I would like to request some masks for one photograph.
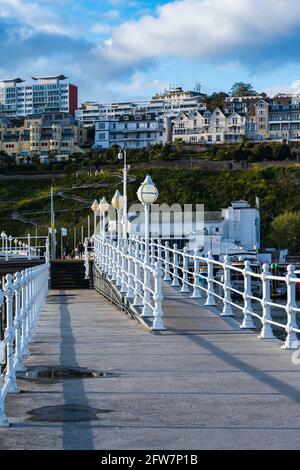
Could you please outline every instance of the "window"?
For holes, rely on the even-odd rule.
[[[101,130],[105,129],[105,123],[104,122],[100,122],[99,125],[99,129]]]
[[[98,136],[98,140],[105,140],[105,133],[99,133]]]

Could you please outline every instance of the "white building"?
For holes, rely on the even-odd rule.
[[[239,143],[245,135],[246,118],[234,112],[230,114],[224,114],[218,107],[212,112],[205,110],[194,109],[188,113],[182,112],[176,117],[173,120],[173,128],[172,132],[173,136],[173,143],[178,139],[182,139],[184,142],[194,144],[201,143],[205,144],[216,143]]]
[[[117,145],[123,148],[144,148],[156,144],[165,144],[169,135],[168,128],[169,124],[167,119],[160,118],[154,113],[141,114],[136,113],[134,114],[125,114],[113,120],[109,120],[97,121],[95,124],[95,140],[94,149],[107,149],[112,148],[113,145]]]
[[[87,102],[82,104],[76,112],[76,118],[87,126],[93,125],[98,121],[107,121],[117,119],[124,115],[136,113],[140,114],[155,113],[159,117],[173,117],[182,111],[188,112],[195,108],[206,109],[206,95],[199,92],[191,91],[185,91],[180,88],[171,89],[160,94],[155,95],[151,100],[147,101],[118,102],[112,103],[101,103]]]
[[[58,76],[36,77],[32,77],[33,83],[27,84],[20,78],[0,80],[0,116],[4,116],[12,118],[20,118],[25,117],[30,114],[39,114],[47,112],[54,112],[56,111],[68,113],[74,115],[78,105],[78,90],[76,86],[64,81],[68,78],[63,75]]]
[[[151,236],[155,238],[161,237],[169,240],[173,238],[177,240],[190,238],[189,249],[198,249],[202,255],[206,256],[209,250],[216,259],[223,259],[226,254],[240,256],[246,253],[256,253],[260,248],[260,212],[258,207],[252,208],[247,201],[240,201],[233,201],[230,206],[219,211],[209,211],[204,213],[204,219],[200,229],[199,222],[196,226],[196,220],[195,213],[191,213],[190,220],[186,215],[179,222],[178,213],[176,216],[176,222],[174,222],[175,215],[170,214],[170,223],[161,218],[151,225]],[[143,236],[144,232],[144,224],[142,219],[134,214],[130,214],[128,228],[131,235]],[[180,225],[182,228],[181,236],[178,230],[178,227],[174,228],[175,223]],[[170,232],[169,236],[161,236]],[[168,228],[163,224],[169,224]],[[176,233],[176,236],[171,234]]]

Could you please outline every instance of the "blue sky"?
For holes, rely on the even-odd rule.
[[[80,100],[93,100],[104,101],[146,98],[172,84],[193,88],[196,82],[200,82],[204,92],[210,93],[216,90],[228,91],[234,82],[242,80],[251,82],[258,91],[265,91],[271,95],[280,91],[300,93],[300,0],[72,0],[0,0],[0,74],[4,78],[16,76],[29,80],[30,75],[63,73],[79,86]]]

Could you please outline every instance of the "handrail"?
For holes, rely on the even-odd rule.
[[[261,339],[272,339],[274,336],[271,325],[286,330],[286,337],[283,348],[288,349],[299,349],[299,343],[297,335],[300,331],[295,315],[300,311],[296,301],[296,284],[300,282],[294,265],[288,265],[286,276],[276,276],[270,273],[268,264],[263,265],[262,273],[252,272],[250,261],[245,261],[244,266],[239,267],[231,265],[229,256],[225,256],[224,262],[213,259],[211,252],[206,256],[202,256],[196,251],[188,252],[186,248],[180,250],[175,243],[172,248],[169,242],[164,243],[160,240],[150,239],[151,262],[161,261],[165,281],[170,282],[173,287],[180,288],[180,292],[191,293],[193,298],[200,298],[205,295],[205,306],[217,306],[216,299],[223,302],[222,316],[234,316],[233,307],[243,311],[243,319],[240,328],[255,329],[253,318],[259,319],[262,326],[260,334]],[[271,299],[271,283],[280,283],[286,293],[286,304],[281,304]],[[278,308],[286,311],[286,323],[280,323],[272,318],[272,308]],[[252,301],[257,302],[261,309],[261,315],[254,311]],[[243,301],[243,305],[232,299],[232,296],[236,296]],[[136,243],[144,246],[144,240],[139,239]],[[221,277],[216,279],[216,271],[221,271]],[[239,282],[235,281],[237,274],[240,278]]]
[[[5,256],[5,262],[15,258],[21,259],[25,258],[29,260],[36,259],[45,259],[46,263],[48,263],[50,258],[50,251],[49,236],[30,236],[32,235],[18,237],[8,236],[2,231],[0,239],[0,261],[1,259],[1,255]]]
[[[162,273],[161,264],[159,260],[153,265],[147,261],[147,257],[143,248],[139,245],[134,243],[133,239],[119,239],[117,243],[111,239],[106,238],[104,239],[98,235],[92,237],[94,263],[115,285],[121,295],[140,313],[140,317],[150,323],[152,331],[164,330],[162,302]],[[90,253],[88,249],[88,239],[84,241],[85,251],[85,262],[86,278],[89,278],[89,261]]]
[[[137,237],[117,242],[93,236],[95,246],[94,255],[96,265],[109,275],[121,292],[129,298],[133,298],[137,306],[142,303],[144,311],[153,316],[154,306],[149,307],[149,297],[155,297],[153,288],[144,274],[149,272],[154,279],[156,266],[161,271],[164,281],[197,299],[204,298],[206,306],[218,306],[217,302],[223,302],[221,316],[230,317],[235,315],[234,309],[240,310],[244,316],[240,325],[241,329],[252,329],[257,328],[257,321],[261,323],[260,338],[265,339],[274,339],[274,334],[271,325],[286,331],[286,337],[283,345],[283,349],[299,349],[299,341],[297,335],[300,331],[296,316],[300,311],[296,301],[296,284],[300,282],[294,265],[289,265],[285,276],[278,276],[271,274],[269,265],[264,263],[261,273],[253,272],[250,261],[245,261],[243,265],[237,266],[232,265],[229,256],[225,256],[224,262],[213,259],[211,252],[206,256],[201,255],[197,250],[190,252],[185,248],[179,249],[177,245],[170,246],[170,242],[164,242],[150,238],[148,250],[149,256],[148,264],[145,264],[146,243],[144,239]],[[286,297],[286,304],[278,303],[271,295],[271,286],[280,285],[279,294],[281,289]],[[278,308],[286,313],[286,321],[281,323],[273,318],[273,308]],[[141,281],[141,271],[145,280]],[[257,308],[254,311],[254,301]],[[256,318],[256,325],[252,320]]]
[[[0,289],[0,314],[6,318],[6,326],[3,339],[0,343],[0,357],[2,366],[4,370],[1,377],[2,383],[0,386],[0,427],[5,427],[9,426],[9,422],[5,414],[5,399],[8,393],[18,393],[19,389],[17,385],[16,372],[26,370],[23,364],[23,358],[28,352],[28,344],[31,340],[32,336],[32,332],[39,314],[43,307],[48,290],[49,268],[49,262],[32,268],[28,268],[21,272],[16,272],[14,275],[6,274],[4,290]]]

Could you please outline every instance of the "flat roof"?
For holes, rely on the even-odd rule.
[[[20,78],[14,78],[12,79],[1,79],[0,82],[5,83],[13,82],[17,83],[21,83],[25,81]]]
[[[36,81],[39,80],[50,80],[50,79],[65,80],[65,79],[69,78],[64,75],[57,75],[55,76],[42,76],[38,77],[32,76],[31,78]]]

